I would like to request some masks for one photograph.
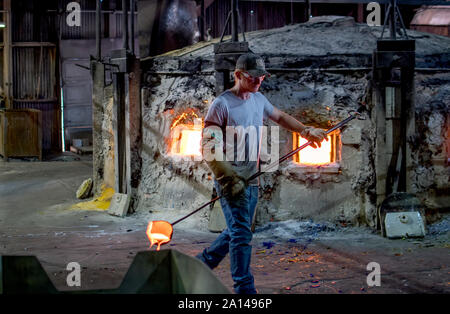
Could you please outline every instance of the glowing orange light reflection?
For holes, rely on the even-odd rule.
[[[199,118],[196,113],[192,111],[187,111],[189,112],[185,112],[175,119],[171,126],[171,131],[170,154],[174,155],[191,156],[201,156],[201,141],[203,124],[203,120]]]

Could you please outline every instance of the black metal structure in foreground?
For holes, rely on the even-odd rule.
[[[0,256],[0,294],[227,294],[231,293],[205,264],[195,258],[172,249],[157,251],[143,251],[137,253],[120,286],[115,289],[91,290],[60,291],[56,289],[38,260],[35,256]]]

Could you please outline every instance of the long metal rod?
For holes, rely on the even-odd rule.
[[[384,32],[387,22],[388,21],[391,7],[391,4],[389,3],[388,7],[385,11],[385,17],[382,30],[381,35],[381,39],[383,39]]]
[[[201,0],[200,3],[200,41],[205,41],[205,5],[204,0]]]
[[[404,24],[402,16],[398,6],[396,6],[396,9],[399,17],[400,23],[401,21],[402,30],[407,40],[408,39],[409,39],[407,34],[405,24]]]
[[[273,163],[264,169],[267,170],[281,163],[295,154],[306,147],[312,144],[312,141],[308,141],[308,142],[280,158],[277,162]],[[214,198],[187,215],[177,220],[171,224],[172,226],[178,223],[194,214],[209,205],[220,199],[224,195],[221,195]],[[327,129],[326,134],[328,134],[340,128],[355,118],[360,113],[355,113],[328,130]],[[264,171],[259,171],[246,180],[249,181],[254,179],[266,172]]]
[[[101,60],[101,0],[96,0],[96,48],[97,60]]]
[[[123,34],[123,48],[127,50],[129,49],[129,45],[128,44],[129,40],[128,31],[128,15],[127,4],[127,0],[122,0],[122,7],[123,13],[122,20],[122,24],[123,30],[122,28]]]
[[[172,223],[171,224],[172,226],[194,214],[200,210],[213,203],[221,198],[223,196],[217,196],[208,202],[204,204],[200,207],[195,210],[189,214],[179,219]]]
[[[224,37],[227,25],[232,14],[232,12],[231,10],[228,14],[225,24],[225,25],[222,32],[221,37],[219,42],[222,42],[223,38]]]
[[[131,46],[131,51],[133,55],[135,52],[135,18],[134,14],[135,10],[135,2],[134,0],[130,0],[130,10],[131,28],[130,32]]]
[[[231,0],[232,7],[231,26],[232,36],[232,40],[233,42],[237,42],[239,41],[238,36],[238,0]]]
[[[390,14],[390,32],[391,38],[396,39],[397,35],[396,22],[396,16],[397,12],[395,8],[396,6],[396,0],[391,0],[391,4],[390,5],[391,9]]]

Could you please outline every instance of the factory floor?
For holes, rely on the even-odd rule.
[[[81,289],[65,285],[68,272],[65,268],[69,262],[77,262],[82,266],[81,278],[82,290],[114,288],[119,286],[137,252],[149,250],[149,243],[144,231],[152,214],[141,212],[122,218],[108,215],[105,210],[92,210],[70,209],[77,201],[75,193],[80,184],[92,175],[92,161],[90,156],[83,156],[77,160],[68,155],[63,161],[31,162],[16,160],[5,162],[0,159],[0,255],[36,255],[58,290]],[[319,235],[315,238],[281,238],[271,239],[270,232],[258,227],[253,242],[252,271],[259,294],[306,294],[437,293],[450,293],[449,251],[450,243],[448,229],[420,239],[389,240],[366,228],[352,229],[347,232],[327,233],[326,238]],[[180,224],[175,227],[173,241],[162,249],[175,249],[192,256],[198,253],[216,238],[218,234],[200,230],[187,230]],[[233,285],[229,269],[228,256],[213,273],[231,290]],[[369,287],[367,281],[367,266],[371,261],[380,264],[380,286]]]

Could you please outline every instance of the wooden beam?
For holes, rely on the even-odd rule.
[[[49,42],[15,42],[11,44],[11,47],[55,47],[56,45],[56,44]]]

